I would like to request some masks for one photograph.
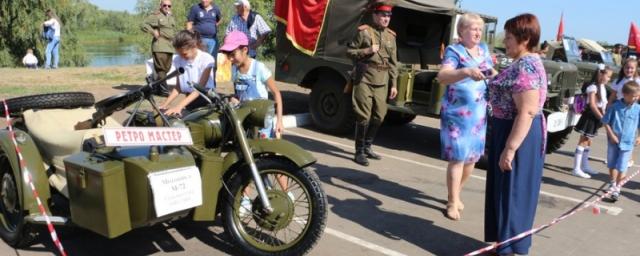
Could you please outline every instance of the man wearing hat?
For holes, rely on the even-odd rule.
[[[261,15],[251,10],[251,6],[248,0],[236,0],[234,3],[237,14],[231,20],[226,29],[227,34],[233,31],[242,31],[249,39],[249,56],[256,59],[257,53],[257,48],[262,45],[271,30],[270,28]]]
[[[386,3],[379,3],[373,6],[372,25],[361,25],[356,36],[348,45],[347,55],[353,59],[355,68],[352,75],[353,93],[352,98],[354,111],[356,116],[355,137],[355,162],[365,166],[370,165],[367,158],[382,159],[379,155],[373,152],[371,146],[378,130],[382,123],[387,112],[387,94],[389,99],[395,98],[397,94],[396,86],[398,73],[397,68],[397,52],[395,32],[388,28],[392,13],[392,6]],[[390,84],[391,90],[387,89]]]
[[[172,4],[170,0],[161,0],[159,10],[154,12],[146,18],[141,26],[142,31],[150,34],[153,36],[152,43],[152,49],[153,63],[156,74],[155,80],[159,80],[165,78],[171,67],[172,57],[175,51],[172,42],[175,35],[177,26],[174,18],[171,12],[171,8]],[[170,91],[166,82],[162,82],[155,90],[154,93],[163,96],[168,96]]]

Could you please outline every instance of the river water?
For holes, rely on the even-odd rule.
[[[144,64],[144,60],[151,57],[142,54],[137,51],[136,46],[132,44],[116,43],[111,43],[107,44],[94,44],[84,45],[89,59],[89,66],[94,67],[117,66],[135,65]]]

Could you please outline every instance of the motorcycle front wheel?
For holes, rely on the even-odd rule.
[[[323,232],[327,217],[327,199],[317,175],[288,161],[282,159],[262,158],[255,161],[265,186],[273,212],[267,213],[263,211],[256,187],[249,169],[246,165],[229,181],[222,213],[225,229],[243,255],[304,255],[317,243]]]
[[[0,151],[0,237],[9,245],[15,248],[19,248],[26,247],[34,241],[37,235],[33,228],[30,224],[25,222],[25,211],[19,196],[19,192],[21,188],[20,184],[13,174],[14,173],[7,154],[4,152]]]

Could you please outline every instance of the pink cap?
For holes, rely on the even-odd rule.
[[[226,52],[230,52],[236,49],[241,46],[247,46],[249,45],[249,41],[245,33],[235,30],[229,33],[225,36],[223,45],[222,46],[219,50],[220,51]]]

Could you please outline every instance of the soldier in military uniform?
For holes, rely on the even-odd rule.
[[[385,3],[379,3],[373,7],[372,24],[359,26],[357,36],[348,45],[348,56],[354,60],[354,70],[352,76],[353,91],[352,98],[354,110],[356,116],[355,139],[355,146],[356,150],[354,159],[356,163],[366,166],[370,165],[367,158],[380,159],[382,158],[371,150],[371,146],[378,130],[382,123],[387,112],[386,98],[394,99],[397,94],[396,81],[398,75],[397,66],[397,51],[395,33],[388,28],[391,17],[392,6]],[[391,89],[387,89],[390,83]]]
[[[141,27],[142,31],[152,34],[152,52],[156,76],[153,80],[157,80],[165,78],[171,66],[173,54],[175,51],[172,45],[172,41],[176,33],[176,23],[174,18],[171,14],[171,9],[172,5],[170,0],[162,0],[160,3],[160,9],[148,16],[144,21]],[[157,87],[155,93],[159,95],[167,96],[169,91],[166,82]]]

